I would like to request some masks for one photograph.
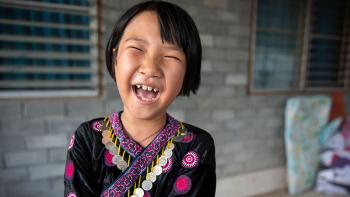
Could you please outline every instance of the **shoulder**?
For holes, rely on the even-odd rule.
[[[214,145],[214,141],[210,133],[200,128],[193,125],[187,123],[183,123],[189,133],[194,135],[195,139],[195,141],[206,143],[209,143],[210,145]]]
[[[99,125],[104,123],[104,118],[100,117],[99,118],[95,118],[81,123],[72,135],[70,141],[69,147],[69,151],[74,153],[83,152],[87,155],[92,154],[94,158],[98,155],[99,155],[103,147],[102,141],[101,128],[103,128]]]
[[[102,131],[104,123],[104,118],[102,117],[98,117],[93,119],[92,119],[81,123],[76,130],[77,133],[84,133],[86,134],[90,132],[98,133]]]
[[[103,117],[99,117],[86,121],[82,122],[75,130],[72,136],[75,140],[76,141],[85,141],[89,147],[92,143],[100,138],[103,127],[102,126],[104,123],[104,119]]]
[[[188,133],[182,140],[183,144],[187,144],[188,151],[185,156],[188,154],[196,155],[197,158],[201,158],[201,163],[202,163],[208,166],[215,168],[215,144],[213,138],[210,134],[210,133],[204,130],[193,125],[187,123],[183,123],[186,128]]]

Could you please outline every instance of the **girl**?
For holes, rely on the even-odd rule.
[[[92,196],[109,196],[113,197],[128,196],[136,197],[149,196],[161,197],[170,196],[214,196],[216,184],[215,163],[215,152],[213,139],[207,132],[189,124],[183,123],[178,121],[166,113],[168,107],[178,95],[188,95],[197,91],[200,81],[201,53],[201,44],[197,29],[192,19],[182,8],[167,2],[150,1],[138,4],[130,8],[117,22],[110,36],[106,50],[106,59],[107,69],[116,83],[123,105],[123,111],[113,113],[105,118],[99,118],[83,123],[72,136],[68,150],[65,174],[65,195],[70,197],[77,196],[87,197]]]

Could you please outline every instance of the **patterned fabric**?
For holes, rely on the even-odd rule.
[[[176,133],[180,126],[179,122],[170,116],[168,114],[168,123],[164,129],[162,129],[150,145],[144,150],[140,156],[136,158],[128,169],[117,179],[115,183],[112,184],[108,189],[103,192],[102,196],[106,197],[111,196],[117,197],[121,196],[131,188],[133,184],[152,162],[163,148],[165,147],[167,143]],[[123,146],[123,141],[126,142],[124,147],[127,152],[130,147],[140,146],[135,142],[128,139],[122,130],[118,130],[115,132],[119,132],[117,136]],[[111,123],[113,128],[121,129],[120,122],[115,120],[120,118],[116,117]],[[132,146],[127,146],[131,144],[135,144]]]
[[[73,134],[70,139],[69,146],[68,145],[68,150],[72,148],[74,145],[75,135]]]
[[[166,125],[149,145],[144,148],[137,143],[127,137],[123,131],[120,118],[120,113],[113,113],[108,117],[116,138],[122,142],[120,147],[122,152],[130,153],[131,158],[129,167],[124,171],[120,170],[112,161],[113,156],[106,148],[102,141],[102,132],[95,131],[93,122],[98,121],[103,123],[104,119],[98,118],[81,124],[74,134],[74,146],[68,150],[67,157],[66,169],[73,169],[69,166],[73,166],[74,170],[66,170],[64,182],[65,188],[64,192],[65,196],[73,195],[85,197],[108,196],[113,197],[120,196],[127,197],[129,191],[132,196],[134,187],[139,187],[138,182],[142,183],[145,180],[147,169],[155,158],[163,153],[163,149],[178,129],[180,125],[178,121],[168,116]],[[162,166],[161,174],[157,177],[150,190],[145,192],[144,196],[161,197],[174,197],[182,194],[187,196],[196,197],[206,196],[211,197],[215,196],[216,181],[215,168],[215,151],[214,142],[211,136],[207,132],[189,124],[183,123],[187,132],[192,133],[195,137],[186,143],[182,142],[173,141],[174,144],[171,156],[167,157],[167,162],[165,166]],[[181,165],[182,161],[187,153],[193,154],[190,152],[193,152],[195,159],[187,163],[191,165],[195,164],[194,168],[186,168]]]
[[[330,111],[331,100],[327,97],[321,96],[315,96],[313,97],[298,97],[289,99],[287,103],[285,119],[285,137],[287,161],[288,181],[288,185],[289,193],[296,194],[301,192],[313,186],[315,180],[319,159],[319,139],[321,129],[325,126],[328,120],[328,116]]]
[[[165,173],[171,170],[171,169],[173,165],[173,159],[171,158],[170,157],[167,161],[166,165],[162,167],[163,173]]]
[[[191,189],[192,183],[191,179],[187,176],[186,175],[182,175],[180,176],[176,179],[176,180],[174,184],[174,189],[176,193],[181,194],[185,194]]]
[[[66,165],[65,172],[65,179],[70,180],[72,180],[74,175],[74,165],[72,161],[68,161]]]
[[[182,162],[182,166],[186,168],[192,168],[196,167],[199,163],[199,156],[195,151],[191,151],[187,153],[183,158]]]
[[[92,128],[97,132],[101,132],[102,130],[102,123],[101,125],[100,121],[94,121],[92,124]]]
[[[141,153],[143,148],[138,144],[132,140],[127,137],[122,128],[122,125],[120,121],[119,114],[120,113],[114,112],[116,113],[112,113],[109,117],[110,122],[112,127],[115,132],[115,134],[121,144],[122,148],[128,152],[128,154],[132,156],[133,157],[135,157]]]
[[[189,132],[182,140],[183,143],[188,143],[192,141],[194,137],[194,134],[191,132]]]
[[[105,151],[104,158],[105,156],[105,164],[108,166],[113,166],[114,164],[112,162],[113,155],[108,151]]]
[[[144,197],[151,197],[150,193],[147,191],[144,193]]]
[[[74,192],[72,192],[68,194],[67,193],[66,197],[76,197],[76,194]]]

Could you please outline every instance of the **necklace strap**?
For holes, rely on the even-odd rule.
[[[154,132],[150,135],[143,139],[139,141],[137,141],[139,144],[145,141],[159,133],[159,131],[155,131],[157,132]]]

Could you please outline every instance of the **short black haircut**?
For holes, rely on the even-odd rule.
[[[186,73],[184,79],[182,88],[179,95],[189,96],[191,91],[195,94],[199,87],[201,75],[200,77],[202,53],[202,48],[199,34],[196,26],[192,18],[185,10],[174,4],[168,2],[156,1],[147,1],[135,5],[128,9],[119,19],[114,26],[107,43],[105,53],[106,65],[110,75],[115,81],[115,65],[114,65],[119,43],[128,24],[135,16],[144,11],[153,11],[157,14],[160,28],[160,34],[162,40],[176,45],[182,49],[186,57]]]

